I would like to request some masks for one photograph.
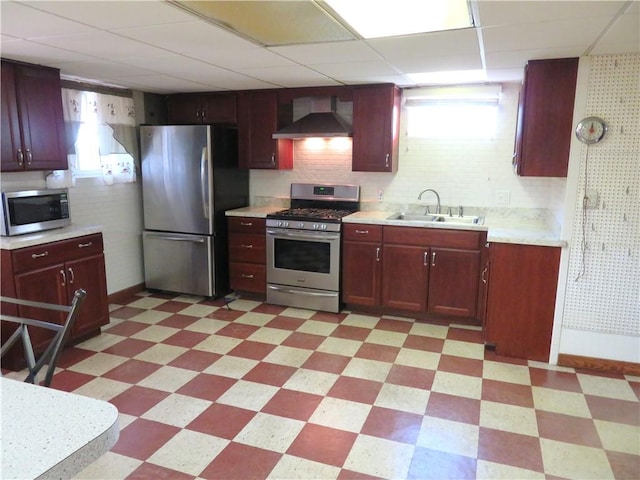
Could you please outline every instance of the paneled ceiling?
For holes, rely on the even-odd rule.
[[[328,37],[322,36],[283,45],[267,45],[233,32],[229,22],[217,22],[192,9],[196,5],[216,2],[134,1],[17,1],[2,0],[0,4],[2,57],[59,68],[64,77],[156,93],[164,93],[338,85],[391,82],[404,87],[417,85],[406,74],[485,69],[487,82],[520,81],[526,60],[640,52],[640,0],[626,1],[603,0],[567,1],[471,0],[475,23],[474,28],[364,40],[353,32],[327,32]],[[304,33],[310,9],[324,11],[322,1],[290,1],[284,2],[236,2],[246,16],[254,16],[270,27],[268,34]],[[265,7],[271,3],[280,8],[280,14],[265,15]],[[397,4],[390,0],[390,9]]]

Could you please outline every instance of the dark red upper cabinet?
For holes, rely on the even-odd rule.
[[[353,140],[352,171],[389,172],[394,172],[397,166],[399,130],[400,105],[401,93],[397,87],[391,84],[386,85],[366,86],[354,88],[353,95]]]
[[[177,94],[168,96],[167,100],[168,112],[168,123],[173,124],[236,124],[237,120],[236,109],[236,97],[235,93],[223,93],[195,94]]]
[[[271,137],[278,129],[278,92],[271,90],[267,91],[247,91],[238,93],[238,125],[240,165],[244,168],[255,169],[291,169],[293,165],[293,140],[285,139],[276,140]]]
[[[2,172],[14,172],[28,170],[44,170],[67,169],[68,165],[66,153],[61,88],[59,70],[50,68],[12,62],[2,60],[2,83],[0,88],[2,97],[1,168]]]
[[[573,128],[572,124],[578,65],[578,58],[566,58],[562,59],[540,60],[530,60],[525,68],[525,75],[519,102],[515,147],[513,162],[517,174],[523,176],[552,177],[566,177],[568,167],[569,151]]]

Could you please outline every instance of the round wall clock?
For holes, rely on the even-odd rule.
[[[578,124],[575,132],[578,140],[586,144],[591,144],[596,143],[603,139],[607,130],[607,125],[600,117],[591,116],[583,119]]]

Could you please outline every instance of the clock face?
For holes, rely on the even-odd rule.
[[[607,126],[603,120],[597,117],[587,117],[579,123],[576,129],[576,136],[582,143],[591,144],[599,142],[604,136],[607,130]]]

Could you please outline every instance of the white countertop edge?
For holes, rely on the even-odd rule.
[[[119,438],[119,421],[116,412],[116,418],[114,422],[108,430],[66,459],[62,461],[37,478],[41,480],[71,478],[82,471],[114,446]]]
[[[225,215],[229,217],[242,217],[265,218],[269,214],[277,212],[285,209],[285,207],[272,206],[252,207],[243,207],[236,209],[226,211]]]
[[[2,462],[1,467],[3,480],[31,478],[68,478],[81,471],[115,444],[119,436],[118,411],[115,406],[105,401],[54,389],[0,377],[0,399],[2,403],[1,432],[2,440],[0,444]]]
[[[10,250],[43,244],[97,233],[101,233],[102,229],[100,226],[92,225],[72,225],[67,227],[40,232],[36,233],[19,235],[10,237],[0,237],[0,249]]]

